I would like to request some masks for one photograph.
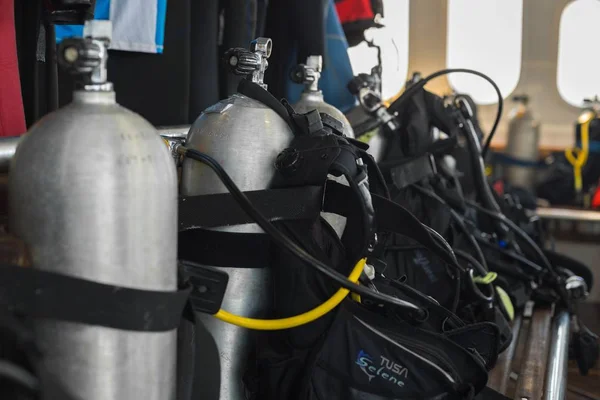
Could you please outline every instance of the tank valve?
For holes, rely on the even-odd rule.
[[[574,275],[568,278],[565,283],[565,286],[570,298],[577,300],[582,300],[586,299],[589,295],[588,288],[586,283],[584,279],[578,276]]]
[[[268,63],[267,59],[270,57],[272,48],[272,39],[260,37],[251,42],[250,50],[242,48],[234,48],[230,49],[225,53],[224,60],[230,71],[236,75],[246,76],[254,83],[259,85],[267,90],[267,86],[264,82],[264,73],[268,67]]]
[[[298,64],[291,72],[290,78],[294,83],[303,84],[305,85],[307,91],[318,91],[318,83],[321,75],[322,67],[322,56],[308,56],[306,64]]]
[[[112,34],[112,26],[111,21],[103,20],[92,20],[85,22],[84,29],[84,38],[69,38],[64,40],[60,43],[57,55],[57,62],[68,72],[79,77],[77,84],[80,89],[95,91],[112,91],[112,84],[107,81],[107,70],[106,66],[108,57],[108,47],[110,43]]]

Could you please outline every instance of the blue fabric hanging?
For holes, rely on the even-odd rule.
[[[354,96],[347,90],[346,85],[354,77],[348,53],[348,44],[345,36],[334,4],[334,0],[330,0],[325,13],[326,29],[326,50],[323,56],[324,62],[324,69],[319,84],[320,89],[323,91],[325,101],[343,112],[347,112],[355,106],[356,100]],[[286,98],[292,103],[298,102],[303,86],[295,83],[288,79],[286,89]],[[288,72],[294,67],[294,63],[296,59],[296,51],[294,51],[290,59],[293,60],[288,67]]]
[[[110,49],[148,53],[162,53],[163,49],[166,18],[167,0],[96,0],[95,13],[94,18],[98,20],[112,20],[113,31]],[[79,36],[83,35],[83,25],[57,25],[55,28],[57,44],[67,37]]]

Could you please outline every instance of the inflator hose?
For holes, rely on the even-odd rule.
[[[235,325],[249,329],[260,330],[280,330],[294,328],[311,322],[325,315],[339,305],[350,292],[348,289],[340,288],[333,296],[323,303],[309,311],[292,317],[277,319],[256,319],[239,316],[231,314],[224,310],[219,310],[214,316],[223,321]],[[356,283],[360,277],[366,263],[366,259],[362,258],[355,266],[348,278],[349,281]]]
[[[485,176],[485,166],[482,154],[482,150],[477,135],[476,129],[473,123],[465,118],[461,118],[465,126],[464,135],[469,149],[471,161],[471,167],[473,171],[475,184],[480,200],[486,207],[489,210],[501,213],[501,209],[499,205],[496,201],[492,193],[489,185]]]

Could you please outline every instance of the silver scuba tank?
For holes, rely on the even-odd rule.
[[[110,21],[88,21],[84,28],[84,38],[64,39],[57,56],[61,64],[79,76],[80,83],[74,93],[72,103],[40,120],[21,140],[11,164],[9,182],[10,227],[13,233],[23,239],[30,250],[33,268],[55,272],[101,283],[146,290],[177,291],[177,177],[175,167],[167,148],[152,125],[140,116],[118,105],[106,72],[107,50],[112,30]],[[34,327],[48,367],[74,397],[89,400],[125,399],[174,400],[176,387],[176,330],[165,332],[139,332],[51,320],[38,320]]]
[[[322,69],[322,56],[309,56],[305,64],[298,64],[291,73],[291,77],[294,82],[304,84],[304,89],[298,102],[293,105],[294,110],[299,113],[306,113],[314,110],[330,115],[343,124],[343,132],[346,137],[354,138],[354,133],[351,124],[343,113],[333,106],[325,102],[323,94],[318,85]],[[346,218],[342,216],[326,212],[320,214],[334,229],[340,238],[345,228],[346,222]],[[329,179],[339,181],[337,182],[348,186],[348,183],[344,177],[336,178],[330,175]]]
[[[352,127],[345,115],[339,110],[333,106],[325,102],[323,94],[318,85],[322,69],[322,56],[309,56],[305,64],[298,65],[292,72],[291,77],[294,82],[304,84],[304,89],[299,100],[293,106],[296,112],[301,113],[306,113],[315,109],[320,112],[328,114],[344,124],[343,134],[351,138],[354,138]]]
[[[529,162],[536,162],[539,158],[539,146],[540,124],[534,117],[528,105],[529,99],[527,95],[513,96],[513,99],[516,103],[509,115],[509,120],[508,135],[506,147],[506,154],[518,160]],[[535,185],[536,175],[536,170],[532,167],[513,165],[506,167],[505,178],[509,184],[532,190]]]
[[[237,93],[205,110],[193,124],[188,135],[186,146],[204,152],[218,161],[242,191],[267,189],[275,173],[274,163],[278,154],[292,141],[293,134],[286,121],[270,108],[258,101],[241,94]],[[219,350],[221,366],[221,378],[220,399],[244,400],[243,374],[248,357],[253,348],[254,332],[221,321],[209,315],[200,315],[199,317],[213,337]],[[270,273],[268,268],[223,268],[230,276],[222,308],[235,314],[251,317],[263,317],[270,304]],[[237,49],[240,57],[232,56],[228,62],[235,72],[249,74],[246,78],[266,89],[263,79],[272,46],[271,39],[257,38],[251,45],[251,54],[245,49]],[[229,192],[209,167],[191,159],[185,159],[183,163],[180,190],[183,195],[202,195]],[[216,228],[220,231],[252,233],[262,233],[261,229],[255,224]],[[196,364],[196,368],[203,369],[202,365]]]

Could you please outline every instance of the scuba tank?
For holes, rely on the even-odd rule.
[[[528,105],[529,99],[527,95],[522,95],[518,96],[514,96],[513,100],[516,104],[510,113],[509,117],[508,140],[507,138],[506,152],[510,157],[514,158],[516,162],[521,163],[533,164],[537,163],[539,156],[539,151],[540,123],[534,117]],[[536,170],[530,166],[511,165],[507,166],[505,176],[508,183],[514,186],[525,188],[533,188],[535,184]]]
[[[322,56],[309,56],[305,64],[299,64],[292,70],[290,75],[293,82],[304,84],[304,89],[301,94],[299,101],[293,105],[294,110],[301,114],[314,110],[327,114],[343,124],[343,134],[347,137],[354,138],[354,133],[351,124],[343,113],[333,106],[325,102],[322,91],[319,89],[318,85],[322,69]],[[346,222],[346,218],[338,215],[327,213],[322,213],[323,217],[331,224],[338,234],[338,236],[342,236]]]
[[[243,94],[237,93],[205,110],[191,127],[186,143],[187,147],[200,150],[218,161],[242,191],[268,189],[275,172],[274,165],[277,156],[292,139],[292,132],[286,121],[268,106]],[[221,321],[211,316],[201,314],[201,319],[216,342],[221,361],[221,381],[220,398],[233,400],[244,399],[243,374],[247,360],[254,347],[254,332]],[[262,317],[270,305],[270,272],[268,268],[228,268],[223,268],[229,275],[229,282],[223,303],[224,308],[236,314],[252,317]],[[265,38],[259,38],[252,42],[250,51],[239,48],[229,50],[225,56],[227,65],[234,74],[247,76],[240,82],[240,87],[249,82],[266,89],[263,79],[272,47],[272,40]],[[180,191],[182,195],[204,195],[227,193],[227,189],[209,168],[193,160],[186,158],[183,163]],[[180,259],[197,260],[200,242],[195,231],[180,234]],[[255,224],[213,228],[213,231],[253,234],[261,234],[262,230]]]
[[[79,78],[72,103],[40,120],[23,138],[12,161],[9,183],[10,227],[28,246],[32,260],[32,268],[115,287],[167,292],[177,290],[177,177],[173,161],[154,127],[141,117],[117,104],[112,84],[107,81],[106,65],[111,31],[110,21],[93,20],[85,23],[84,38],[65,39],[59,47],[58,62]],[[127,330],[48,319],[35,319],[34,325],[47,368],[75,398],[94,400],[139,398],[161,400],[174,398],[176,382],[176,329],[162,332]],[[87,301],[74,296],[72,302]],[[152,320],[149,307],[146,314]]]
[[[243,79],[238,91],[269,106],[289,124],[294,137],[277,157],[274,164],[276,170],[265,189],[242,192],[215,159],[201,152],[182,145],[177,151],[188,159],[207,165],[222,181],[230,192],[180,197],[180,231],[199,233],[185,243],[193,252],[179,250],[205,265],[254,269],[267,267],[274,284],[263,288],[275,300],[269,307],[269,320],[230,314],[225,306],[212,314],[219,320],[250,329],[265,330],[256,336],[256,354],[236,355],[243,361],[236,364],[247,373],[237,375],[237,385],[244,385],[243,398],[297,400],[379,398],[428,398],[476,393],[485,387],[486,371],[496,359],[497,330],[491,323],[465,328],[464,323],[429,298],[409,288],[398,287],[365,263],[379,254],[379,238],[389,233],[408,235],[456,268],[456,261],[447,243],[400,206],[391,202],[382,176],[364,144],[343,135],[343,124],[332,117],[316,110],[300,115],[284,100],[280,103],[259,85]],[[320,216],[323,211],[346,216],[348,224],[341,238]],[[245,225],[256,221],[267,234],[214,231],[214,227]],[[348,186],[329,181],[329,175],[345,178]],[[389,360],[395,377],[378,366]],[[341,291],[340,286],[355,293],[349,298]],[[428,319],[429,311],[435,308],[435,318]],[[361,285],[349,284],[361,278]],[[372,375],[373,369],[386,374]],[[211,363],[205,356],[202,364]],[[202,365],[203,372],[212,372]],[[221,213],[212,212],[218,206]]]
[[[300,64],[293,69],[291,73],[292,82],[304,84],[304,89],[301,94],[299,101],[293,105],[296,112],[301,113],[305,113],[315,109],[320,112],[328,114],[344,124],[343,132],[347,137],[354,138],[354,133],[351,125],[344,114],[338,109],[324,101],[323,94],[318,85],[322,69],[322,56],[309,56],[305,64]]]

